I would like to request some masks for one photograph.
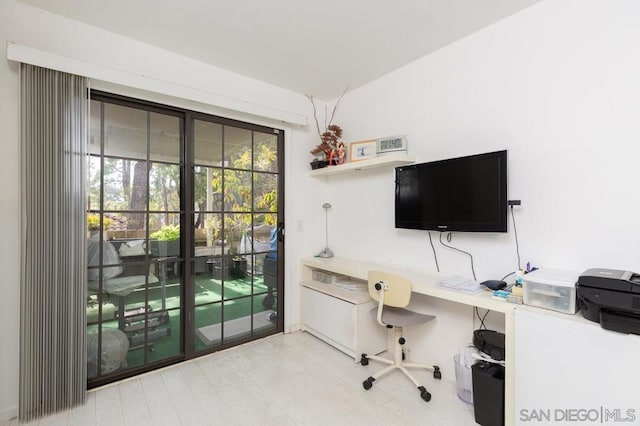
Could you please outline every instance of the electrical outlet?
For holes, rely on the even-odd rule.
[[[303,232],[303,220],[298,220],[296,223],[296,231],[299,232]]]

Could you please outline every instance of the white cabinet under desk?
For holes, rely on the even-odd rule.
[[[369,311],[377,305],[369,296],[366,284],[359,280],[361,284],[353,286],[359,288],[351,290],[343,288],[336,284],[309,280],[301,283],[301,293],[302,325],[303,329],[351,356],[358,362],[362,353],[377,354],[387,349],[387,338],[386,329],[380,327],[370,315]]]

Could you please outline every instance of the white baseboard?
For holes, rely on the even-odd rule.
[[[0,421],[4,421],[14,419],[17,415],[17,407],[11,407],[1,410],[0,411]]]
[[[288,334],[293,333],[299,331],[301,331],[301,324],[299,323],[291,325],[287,326],[285,323],[285,331],[284,329],[285,334]]]

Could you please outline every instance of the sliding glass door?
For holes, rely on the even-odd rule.
[[[282,161],[283,133],[278,130],[95,92],[91,102],[88,217],[88,285],[87,318],[89,387],[96,386],[283,330],[282,290],[283,244],[281,232],[283,221]]]
[[[189,342],[189,349],[198,352],[229,345],[253,335],[262,335],[278,330],[278,320],[283,318],[277,313],[278,285],[278,259],[282,257],[278,242],[282,223],[280,165],[279,146],[280,132],[256,126],[246,125],[240,128],[234,123],[203,116],[194,116],[189,122],[194,141],[190,164],[193,178],[193,210],[188,213],[192,221],[193,239],[190,246],[193,254],[191,280],[194,284],[189,311],[194,313],[194,339]]]

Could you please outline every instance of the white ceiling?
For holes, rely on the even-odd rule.
[[[346,87],[357,88],[387,73],[529,6],[541,0],[247,0],[19,0],[24,3],[205,62],[225,69],[288,89],[327,100],[337,97]]]

